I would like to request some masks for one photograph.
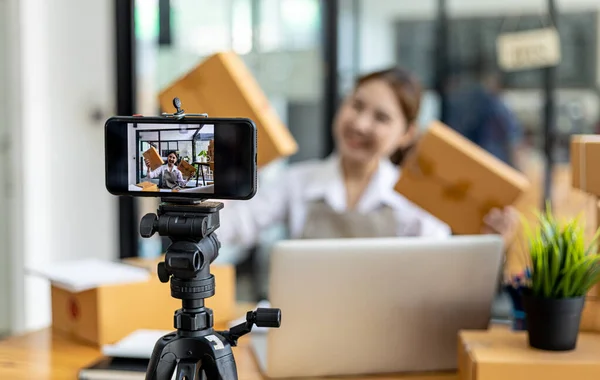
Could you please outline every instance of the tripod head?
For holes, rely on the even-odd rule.
[[[165,336],[156,343],[145,378],[155,380],[170,379],[176,365],[178,369],[178,379],[204,379],[202,371],[208,380],[237,380],[237,372],[231,349],[240,337],[250,332],[253,326],[279,328],[281,321],[281,310],[262,308],[247,313],[245,322],[232,328],[228,331],[216,332],[213,328],[213,310],[204,306],[204,299],[215,295],[215,279],[210,270],[210,265],[218,256],[220,243],[215,232],[219,226],[219,211],[225,206],[220,202],[180,200],[161,200],[157,214],[148,214],[143,217],[140,224],[140,234],[147,238],[158,232],[160,236],[168,237],[172,241],[165,253],[165,261],[158,264],[157,272],[161,283],[170,282],[171,296],[182,301],[182,308],[175,311],[174,322],[176,332]]]
[[[157,232],[162,236],[169,237],[172,243],[167,249],[165,255],[165,261],[158,264],[157,270],[160,281],[165,283],[171,280],[171,291],[174,298],[185,300],[201,300],[213,296],[215,292],[215,284],[214,277],[210,272],[209,265],[217,258],[220,247],[220,243],[214,231],[219,227],[219,218],[218,211],[223,208],[223,204],[219,202],[205,202],[176,204],[163,202],[159,205],[158,214],[148,214],[143,217],[140,224],[140,234],[144,237],[149,237]]]

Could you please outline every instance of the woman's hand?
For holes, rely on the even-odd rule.
[[[505,242],[505,246],[508,247],[512,242],[517,232],[519,222],[518,213],[514,208],[509,206],[502,209],[493,208],[484,218],[484,222],[483,233],[488,234],[501,234]]]
[[[150,163],[148,159],[144,158],[144,161],[146,166],[149,172],[150,170],[151,172],[150,167]]]

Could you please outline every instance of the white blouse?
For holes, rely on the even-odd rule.
[[[255,245],[258,240],[260,232],[278,223],[287,224],[290,239],[299,238],[303,230],[309,203],[316,200],[324,200],[333,210],[341,212],[347,209],[345,191],[339,157],[334,154],[323,160],[314,160],[292,164],[286,168],[282,177],[265,187],[258,187],[256,195],[249,201],[226,201],[224,209],[220,213],[220,228],[216,231],[221,243],[245,246]],[[393,208],[397,222],[397,236],[412,236],[445,237],[451,235],[450,227],[413,203],[395,191],[394,187],[400,175],[399,169],[388,160],[383,158],[379,163],[378,169],[357,205],[356,212],[368,213],[383,205]]]

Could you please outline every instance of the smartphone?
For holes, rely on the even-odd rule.
[[[117,116],[107,120],[105,124],[105,181],[107,190],[113,195],[169,198],[210,199],[235,199],[246,200],[255,196],[257,177],[257,147],[256,126],[252,120],[244,118],[217,118],[187,117],[182,119],[136,116]]]

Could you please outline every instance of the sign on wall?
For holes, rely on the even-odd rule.
[[[560,38],[555,28],[543,28],[534,30],[506,33],[498,36],[496,45],[498,62],[500,68],[506,71],[512,71],[550,67],[558,65],[561,61]]]

